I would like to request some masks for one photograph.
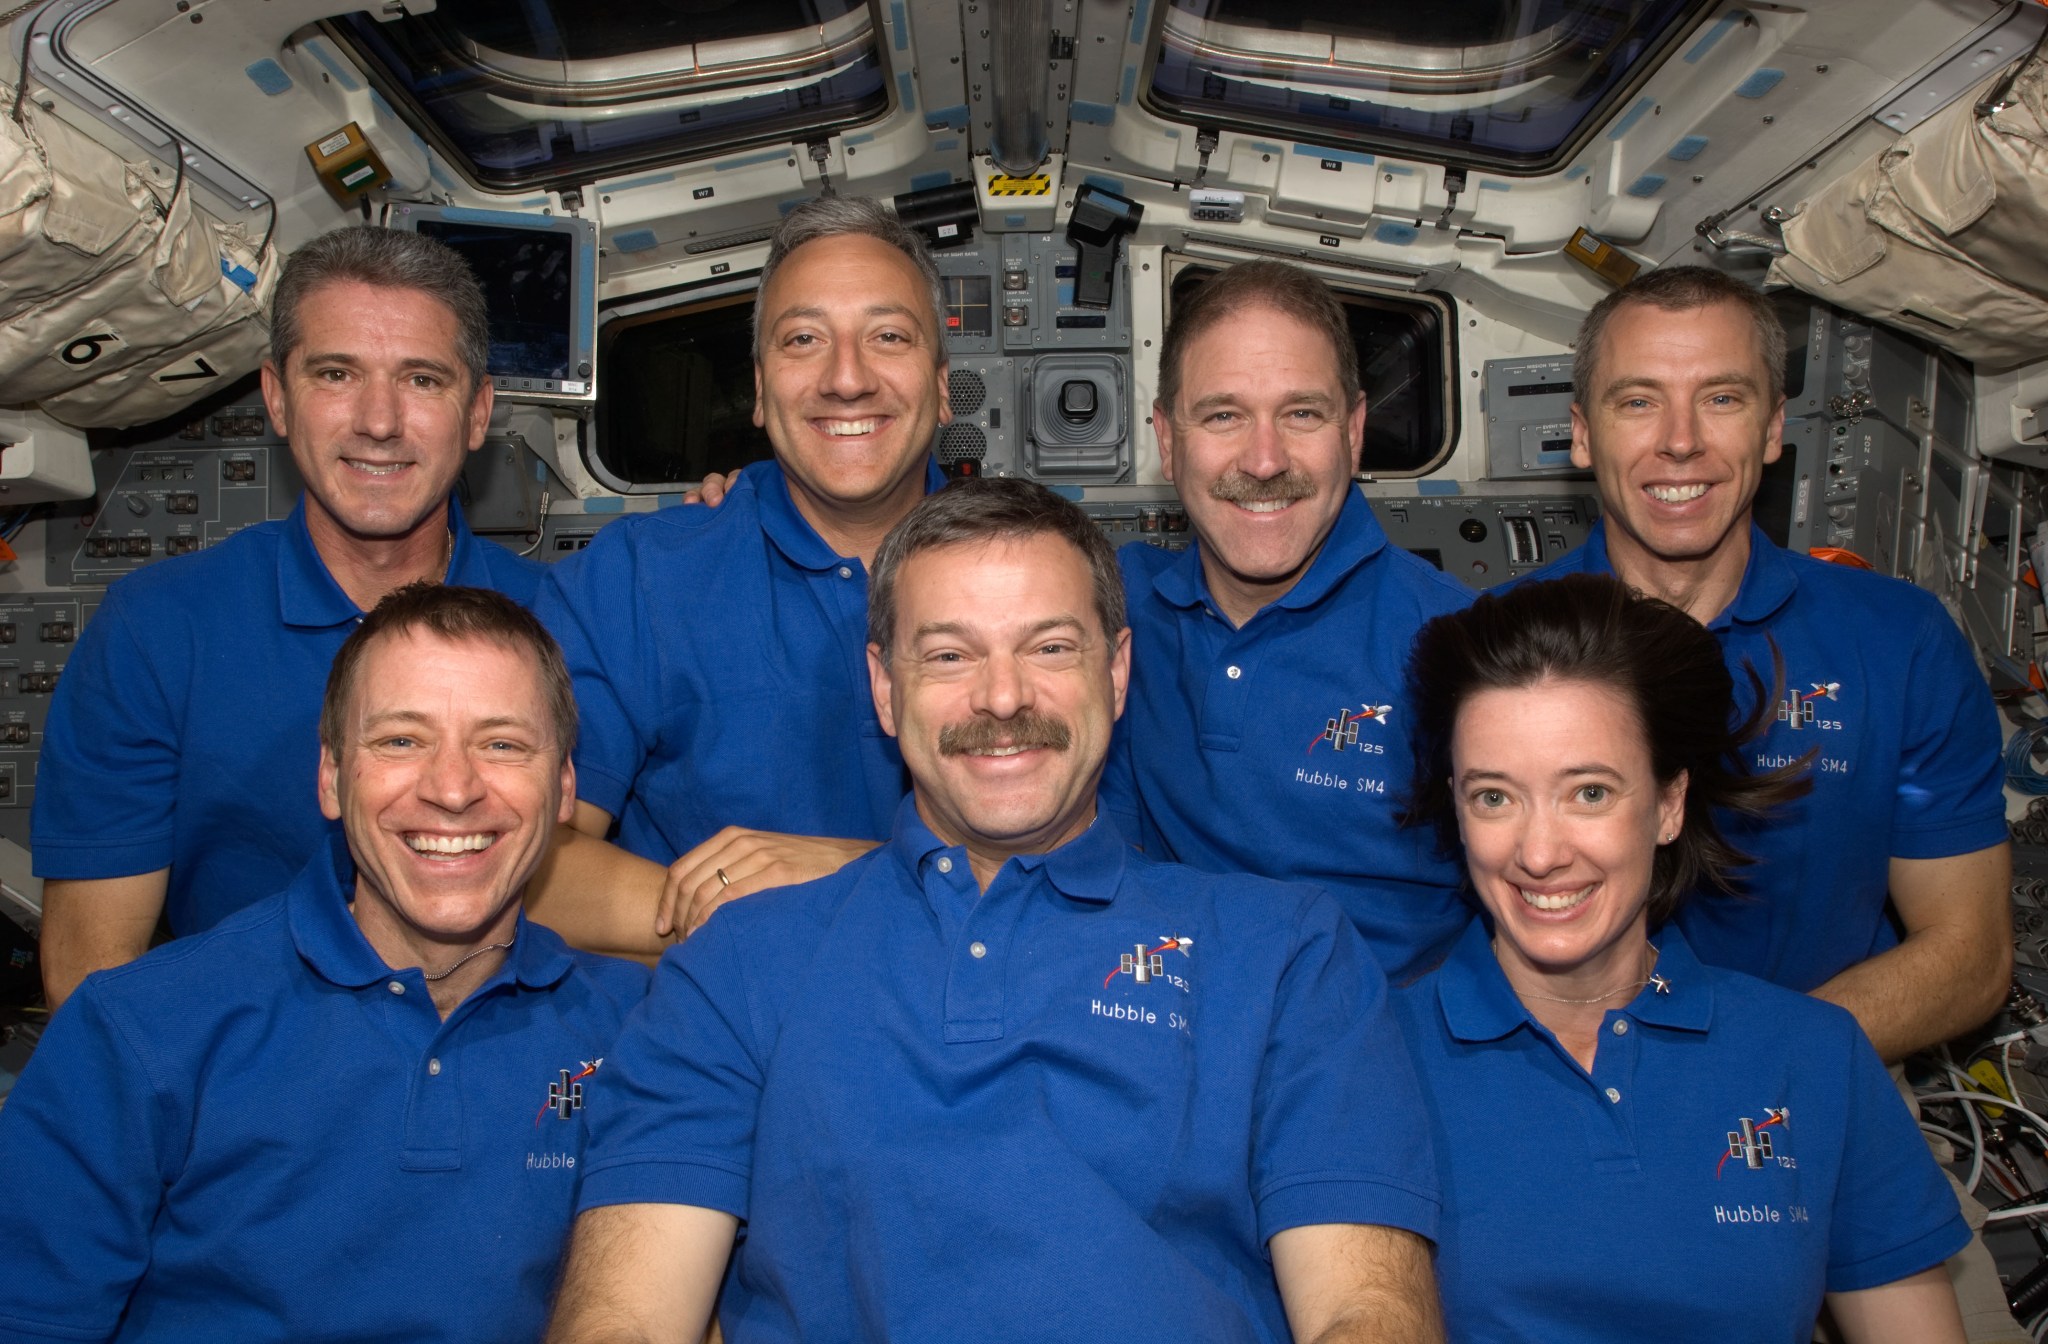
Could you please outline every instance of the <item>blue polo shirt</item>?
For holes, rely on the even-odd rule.
[[[1422,1080],[1447,1213],[1437,1259],[1450,1339],[1585,1344],[1661,1341],[1806,1343],[1824,1293],[1877,1287],[1941,1263],[1970,1239],[1956,1202],[1876,1053],[1844,1009],[1701,963],[1674,927],[1655,937],[1665,993],[1648,985],[1629,1005],[1605,1014],[1591,1075],[1529,1014],[1500,971],[1484,924],[1474,921],[1438,972],[1392,996]]]
[[[1053,853],[1010,859],[981,894],[963,849],[945,845],[902,803],[891,842],[826,879],[733,902],[661,962],[650,998],[634,1016],[606,1068],[579,1207],[650,1201],[721,1209],[747,1221],[721,1301],[722,1327],[734,1341],[1150,1338],[1285,1342],[1289,1335],[1264,1243],[1294,1225],[1370,1222],[1434,1236],[1439,1208],[1408,1055],[1387,1012],[1382,978],[1333,901],[1308,888],[1157,864],[1133,852],[1106,817]]]
[[[33,871],[45,879],[113,878],[171,868],[165,910],[174,935],[192,934],[285,887],[339,825],[323,819],[317,802],[318,718],[330,664],[364,614],[333,579],[312,543],[303,499],[288,519],[245,527],[214,547],[146,567],[112,585],[66,664],[46,722],[32,811]],[[452,499],[450,583],[492,588],[530,605],[543,567],[473,535]]]
[[[334,839],[288,889],[206,932],[89,978],[52,1022],[0,1116],[0,1244],[8,1248],[0,1288],[0,1340],[360,1340],[501,1341],[538,1338],[569,1224],[594,1068],[648,985],[644,967],[569,950],[552,931],[522,920],[505,966],[442,1021],[418,968],[392,972],[363,937],[348,909],[355,878],[343,841]]]
[[[1473,592],[1388,541],[1365,498],[1354,488],[1316,559],[1291,590],[1235,629],[1212,600],[1201,568],[1199,543],[1178,555],[1138,542],[1120,548],[1133,636],[1133,676],[1101,790],[1104,805],[1149,854],[1215,872],[1239,871],[1319,884],[1336,895],[1395,984],[1434,964],[1470,918],[1461,866],[1438,853],[1427,828],[1403,828],[1396,822],[1413,768],[1403,683],[1410,645],[1425,621],[1469,605]]]
[[[1709,626],[1721,643],[1736,684],[1740,718],[1756,704],[1746,666],[1771,685],[1774,647],[1783,656],[1784,682],[1767,735],[1743,749],[1756,768],[1776,768],[1815,750],[1812,793],[1759,821],[1722,817],[1728,839],[1759,861],[1739,874],[1750,899],[1704,897],[1684,903],[1677,918],[1702,959],[1804,992],[1899,942],[1886,910],[1890,858],[1933,859],[1974,852],[2006,841],[2000,725],[1988,686],[1956,624],[1932,594],[1903,581],[1802,556],[1779,547],[1752,527],[1751,554],[1736,598]],[[1612,573],[1602,521],[1582,546],[1522,582],[1579,572]]]
[[[721,507],[681,506],[626,518],[603,529],[586,549],[552,567],[535,608],[564,647],[581,713],[577,795],[618,819],[617,843],[631,852],[666,865],[729,824],[806,835],[881,840],[908,785],[894,740],[883,732],[873,708],[866,665],[867,572],[859,558],[838,556],[799,513],[776,462],[750,464],[735,478]],[[927,491],[945,483],[934,464],[928,467]]]

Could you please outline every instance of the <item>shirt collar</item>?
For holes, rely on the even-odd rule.
[[[1050,852],[1015,856],[1011,861],[1026,873],[1042,871],[1047,881],[1065,896],[1098,904],[1112,903],[1119,889],[1128,854],[1128,845],[1105,810],[1098,805],[1096,817],[1080,836]],[[926,825],[916,806],[914,791],[903,798],[895,818],[891,847],[920,890],[925,860],[951,847]]]
[[[308,527],[306,498],[302,493],[285,526],[278,556],[278,588],[281,614],[285,625],[312,628],[331,627],[358,619],[364,614],[334,578],[316,548]],[[447,574],[449,581],[473,586],[494,587],[483,545],[467,527],[460,501],[450,495],[446,523],[453,537]]]
[[[1788,602],[1796,591],[1796,576],[1787,554],[1752,521],[1750,529],[1750,552],[1735,600],[1708,625],[1718,631],[1736,620],[1749,625],[1766,621]],[[1582,546],[1585,572],[1608,574],[1614,573],[1606,541],[1605,517],[1594,524]]]
[[[349,907],[354,892],[355,868],[344,836],[334,833],[295,880],[286,895],[289,927],[300,956],[322,978],[346,988],[363,988],[388,979],[395,973],[364,937]],[[562,980],[574,966],[566,944],[550,929],[529,923],[520,912],[510,958],[480,989],[511,977],[527,988],[545,988]]]
[[[787,480],[778,462],[771,460],[749,464],[740,475],[751,484],[758,498],[762,528],[781,553],[796,567],[814,572],[830,570],[858,561],[837,555],[799,511],[790,493]],[[934,459],[926,458],[925,491],[926,495],[944,487],[947,480]]]
[[[1494,954],[1486,921],[1473,920],[1434,979],[1444,1022],[1454,1038],[1468,1043],[1500,1039],[1536,1021],[1512,989]],[[1714,988],[1674,921],[1650,938],[1659,951],[1652,979],[1622,1011],[1644,1025],[1703,1032],[1710,1027]]]
[[[1316,604],[1386,545],[1387,538],[1362,491],[1352,483],[1332,529],[1309,568],[1288,591],[1269,605],[1287,609],[1302,609]],[[1154,577],[1154,589],[1171,605],[1187,609],[1214,606],[1201,563],[1199,538],[1173,563]]]

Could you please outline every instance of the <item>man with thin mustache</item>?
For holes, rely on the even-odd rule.
[[[1384,982],[1340,908],[1313,888],[1173,867],[1133,853],[1094,795],[1130,670],[1122,585],[1109,543],[1075,504],[1020,479],[960,481],[919,504],[880,547],[870,581],[868,665],[878,719],[899,744],[914,786],[886,843],[828,878],[731,902],[661,962],[654,995],[635,1015],[599,1078],[577,1230],[550,1337],[558,1343],[697,1341],[714,1304],[731,1344],[760,1340],[1022,1341],[1099,1338],[1129,1321],[1143,1338],[1231,1341],[1442,1341],[1428,1246],[1438,1218],[1433,1173],[1407,1053],[1386,1014]]]
[[[1177,487],[1197,540],[1180,556],[1137,542],[1119,554],[1129,597],[1136,675],[1102,787],[1105,806],[1149,855],[1208,869],[1316,882],[1335,893],[1393,981],[1433,966],[1470,917],[1459,873],[1420,832],[1400,829],[1396,819],[1410,755],[1399,689],[1412,637],[1428,619],[1470,603],[1470,591],[1389,542],[1351,478],[1360,460],[1366,411],[1355,350],[1340,303],[1315,276],[1285,263],[1253,260],[1221,273],[1180,304],[1165,336],[1154,419],[1164,471]]]

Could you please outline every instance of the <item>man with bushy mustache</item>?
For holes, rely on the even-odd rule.
[[[726,1339],[1026,1340],[1097,1338],[1133,1321],[1145,1339],[1441,1342],[1429,1247],[1439,1206],[1410,1063],[1387,1012],[1383,980],[1341,909],[1314,888],[1178,868],[1132,852],[1094,794],[1132,666],[1122,587],[1110,544],[1075,504],[1025,480],[973,479],[925,498],[881,544],[869,580],[868,665],[875,709],[914,781],[886,843],[827,878],[722,905],[689,941],[665,953],[653,990],[597,1077],[577,1229],[550,1338],[560,1344],[698,1340],[715,1302]]]
[[[1459,872],[1420,831],[1399,828],[1400,786],[1411,762],[1400,690],[1409,646],[1423,622],[1471,602],[1470,590],[1390,543],[1352,479],[1359,463],[1366,413],[1355,350],[1340,303],[1314,275],[1285,263],[1252,260],[1222,272],[1180,305],[1165,336],[1153,419],[1165,473],[1175,484],[1198,540],[1178,555],[1138,542],[1121,549],[1137,672],[1102,787],[1104,805],[1148,855],[1210,870],[1316,882],[1336,894],[1393,982],[1433,966],[1470,917]]]

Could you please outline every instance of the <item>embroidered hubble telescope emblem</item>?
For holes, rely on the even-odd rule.
[[[1804,692],[1789,689],[1777,708],[1777,719],[1796,731],[1810,727],[1840,727],[1839,721],[1820,719],[1817,700],[1836,701],[1842,685],[1837,682],[1823,683],[1811,683],[1810,691]]]
[[[1376,705],[1362,704],[1358,709],[1342,708],[1327,720],[1321,732],[1310,743],[1307,750],[1312,753],[1316,745],[1327,741],[1337,753],[1358,745],[1360,723],[1367,721],[1385,722],[1392,712],[1392,706],[1383,704]]]
[[[1105,977],[1103,984],[1105,989],[1118,975],[1130,975],[1136,984],[1144,985],[1165,976],[1164,952],[1177,951],[1185,957],[1191,956],[1192,939],[1177,935],[1168,935],[1156,947],[1148,948],[1142,943],[1133,944],[1133,951],[1122,955],[1119,966]]]
[[[1727,1162],[1732,1158],[1740,1158],[1747,1169],[1760,1171],[1769,1163],[1777,1162],[1779,1156],[1774,1150],[1773,1135],[1767,1131],[1776,1126],[1782,1131],[1789,1127],[1789,1108],[1766,1108],[1766,1117],[1760,1124],[1745,1116],[1739,1120],[1739,1129],[1727,1131],[1727,1148],[1717,1164],[1715,1179],[1719,1180]]]
[[[594,1074],[604,1061],[600,1057],[591,1061],[581,1062],[580,1071],[573,1073],[565,1068],[558,1071],[559,1079],[548,1084],[547,1099],[536,1115],[535,1126],[552,1110],[558,1119],[567,1120],[584,1105],[584,1091],[582,1080]]]

